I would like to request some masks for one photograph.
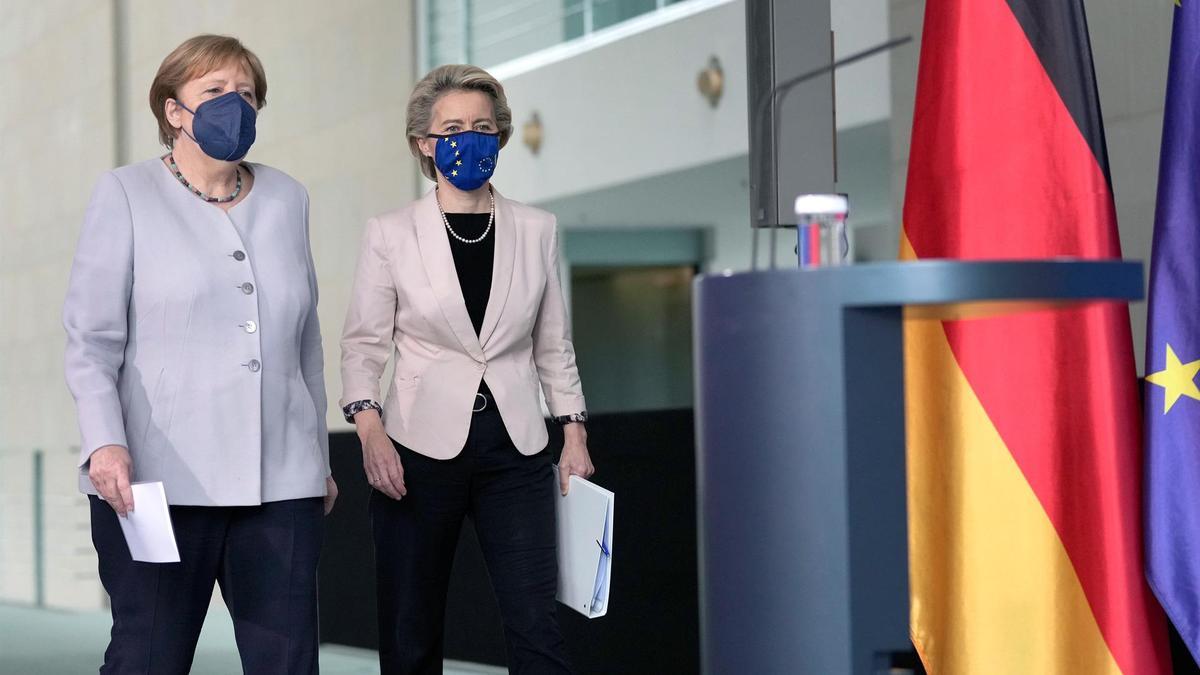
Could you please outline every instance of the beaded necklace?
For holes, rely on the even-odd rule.
[[[169,167],[179,182],[187,188],[194,194],[205,201],[211,203],[227,203],[235,200],[239,196],[242,189],[242,181],[241,172],[235,168],[236,178],[236,186],[234,192],[230,195],[226,197],[219,197],[207,195],[196,188],[189,183],[178,168],[175,161],[172,153],[168,153],[165,157],[168,161]]]

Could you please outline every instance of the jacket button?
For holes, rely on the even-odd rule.
[[[245,260],[246,256],[244,252],[240,250],[235,250],[232,255],[234,259],[240,262]]]
[[[240,287],[244,294],[249,295],[254,292],[254,285],[249,282],[244,282]]]
[[[255,333],[257,331],[258,327],[256,322],[252,320],[248,320],[243,326],[246,333],[251,334]]]
[[[251,359],[246,365],[252,373],[256,373],[260,371],[261,367],[261,363],[256,359]]]

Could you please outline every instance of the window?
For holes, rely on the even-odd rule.
[[[488,67],[575,39],[685,0],[513,0],[501,4],[483,0],[425,0],[417,4],[424,33],[424,69],[447,63],[470,63]]]

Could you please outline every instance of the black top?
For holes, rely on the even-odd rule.
[[[458,279],[468,314],[478,336],[481,330],[491,290],[495,248],[494,224],[493,229],[482,241],[472,244],[463,243],[447,232]],[[467,239],[477,239],[488,226],[489,213],[447,213],[446,218],[456,234]],[[382,412],[380,404],[369,399],[350,403],[342,409],[346,420],[353,423],[355,414],[369,408]],[[554,421],[560,424],[587,421],[587,411],[580,411],[572,414],[554,417]],[[479,391],[490,403],[493,399],[487,384],[481,381]]]
[[[477,335],[480,333],[491,290],[495,245],[495,238],[493,230],[480,242],[469,244],[460,241],[447,232],[459,282],[467,310]],[[454,232],[467,239],[477,239],[488,226],[489,213],[447,213],[446,217]]]

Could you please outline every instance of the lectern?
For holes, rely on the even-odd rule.
[[[909,651],[902,308],[986,301],[1127,302],[1142,298],[1142,266],[1138,262],[1054,260],[987,262],[931,261],[870,264],[809,270],[786,270],[703,276],[695,282],[696,408],[702,660],[705,673],[886,673],[892,653]]]

